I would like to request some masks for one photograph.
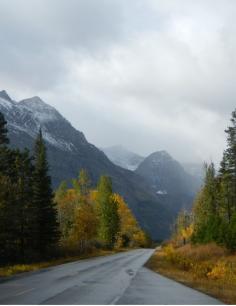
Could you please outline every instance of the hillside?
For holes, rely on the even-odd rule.
[[[135,171],[135,172],[145,179],[148,184],[157,195],[159,199],[163,202],[173,211],[177,212],[182,209],[190,209],[195,195],[200,188],[200,184],[198,180],[193,176],[186,172],[181,164],[170,156],[166,151],[158,151],[151,154],[143,160]]]
[[[69,180],[77,176],[80,169],[86,168],[89,173],[93,183],[95,185],[99,176],[105,174],[111,176],[115,191],[119,192],[126,200],[141,226],[150,233],[153,239],[162,239],[168,237],[170,228],[174,215],[171,210],[166,207],[147,184],[143,178],[137,174],[122,168],[115,165],[106,157],[104,153],[93,145],[88,143],[83,133],[77,130],[54,108],[42,101],[39,97],[35,97],[17,102],[13,101],[5,91],[0,91],[0,111],[5,115],[8,125],[9,135],[12,147],[22,148],[27,147],[32,151],[34,140],[40,127],[41,127],[47,147],[52,179],[54,187],[57,187],[62,180]]]

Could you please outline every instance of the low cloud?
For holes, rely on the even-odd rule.
[[[3,88],[8,90],[17,99],[36,93],[49,103],[57,107],[76,127],[84,132],[88,139],[99,147],[117,144],[122,144],[144,156],[158,149],[166,149],[175,157],[182,161],[200,161],[212,159],[219,162],[225,145],[224,130],[229,123],[230,113],[235,108],[236,84],[236,26],[234,21],[236,10],[236,1],[172,1],[166,0],[129,2],[129,1],[31,1],[23,0],[15,1],[15,8],[9,1],[1,0],[0,5],[1,62],[0,80]],[[15,9],[20,2],[21,14]]]

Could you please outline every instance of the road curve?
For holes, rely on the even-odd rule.
[[[139,249],[131,251],[108,256],[101,257],[69,263],[41,270],[37,272],[31,272],[4,280],[0,280],[0,304],[220,304],[219,301],[161,276],[143,267],[144,264],[155,250],[145,249]]]

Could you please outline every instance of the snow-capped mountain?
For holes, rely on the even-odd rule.
[[[105,148],[102,148],[102,150],[111,161],[115,164],[121,167],[129,170],[134,171],[144,159],[145,158],[135,153],[128,150],[124,147],[120,145],[116,145],[118,146],[113,146]]]
[[[110,161],[103,152],[88,142],[83,134],[77,130],[54,108],[44,102],[38,97],[34,97],[17,102],[12,100],[5,91],[0,91],[0,110],[4,115],[8,123],[7,127],[9,132],[10,144],[13,147],[22,149],[26,147],[32,150],[34,145],[35,137],[41,127],[43,135],[47,147],[48,157],[54,187],[57,187],[63,179],[68,181],[76,177],[82,168],[87,169],[91,178],[93,184],[96,185],[98,178],[102,175],[106,174],[112,178],[114,190],[124,196],[125,199],[142,227],[150,233],[154,239],[160,239],[165,238],[169,235],[170,224],[173,218],[173,214],[157,196],[141,176],[135,173],[117,166]]]
[[[40,128],[41,128],[44,136],[44,139],[51,144],[65,151],[72,151],[77,149],[72,142],[68,141],[68,133],[67,131],[70,124],[66,119],[62,117],[58,111],[54,108],[45,103],[38,97],[34,97],[17,102],[13,101],[8,95],[5,91],[0,91],[0,111],[3,112],[8,122],[8,126],[9,132],[17,134],[23,132],[34,138],[35,138]],[[76,133],[76,137],[79,137],[82,143],[86,141],[84,135],[80,132]],[[57,123],[60,122],[60,125]]]

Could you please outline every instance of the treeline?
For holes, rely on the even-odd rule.
[[[97,188],[92,188],[90,180],[86,171],[82,170],[78,178],[72,181],[73,188],[68,188],[64,181],[54,195],[51,185],[51,179],[48,173],[49,168],[46,154],[46,150],[41,129],[35,141],[33,156],[31,156],[28,150],[21,151],[16,149],[9,149],[9,140],[7,134],[6,122],[2,113],[0,113],[0,264],[38,261],[44,259],[49,259],[53,256],[74,255],[92,248],[104,248],[146,246],[150,244],[150,239],[139,227],[134,217],[121,196],[113,193],[111,179],[105,175],[100,178]]]
[[[92,247],[102,248],[139,247],[148,247],[151,242],[147,234],[142,231],[132,213],[122,197],[118,194],[113,193],[112,186],[112,182],[110,178],[106,176],[101,176],[96,188],[92,188],[88,174],[85,170],[81,170],[78,179],[72,180],[73,188],[68,188],[65,182],[62,183],[56,192],[55,199],[58,206],[58,213],[61,235],[60,243],[65,250],[83,252]]]
[[[0,263],[19,262],[24,262],[34,260],[45,257],[51,247],[59,241],[59,225],[57,219],[57,210],[54,202],[50,176],[48,176],[48,165],[46,157],[46,151],[41,132],[40,130],[35,142],[34,153],[33,157],[31,157],[28,150],[21,151],[8,148],[9,141],[7,134],[6,122],[2,113],[0,113]]]
[[[232,113],[231,124],[225,131],[227,136],[227,147],[224,152],[219,171],[216,172],[214,164],[205,165],[205,179],[203,187],[197,196],[191,214],[184,212],[181,213],[178,218],[175,230],[175,237],[178,237],[184,241],[189,240],[194,243],[202,243],[215,242],[220,245],[224,246],[233,251],[236,251],[236,110]]]

